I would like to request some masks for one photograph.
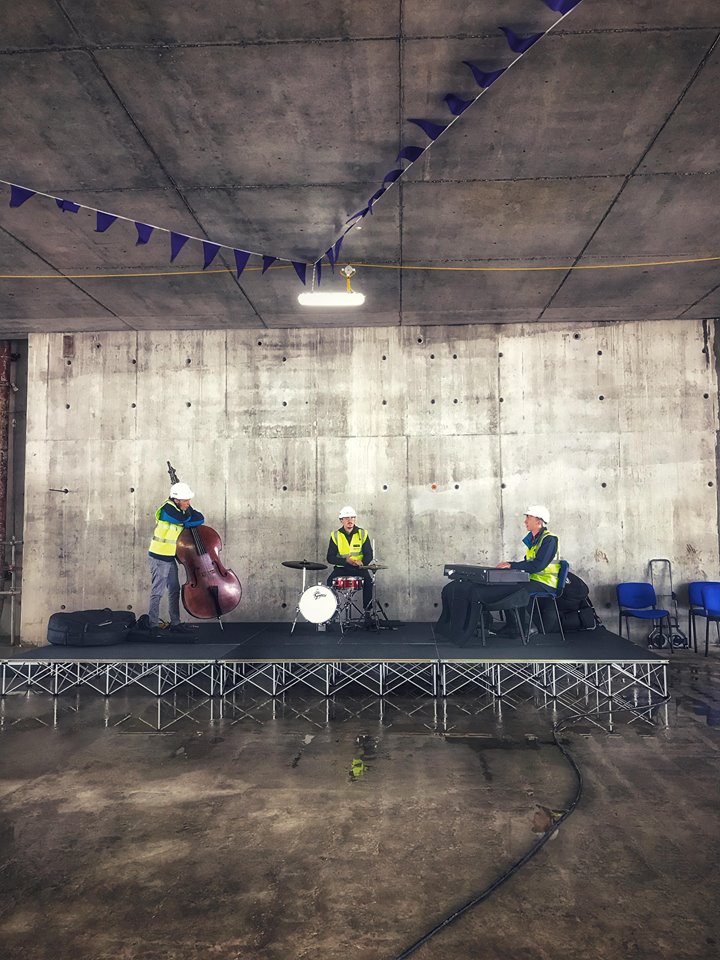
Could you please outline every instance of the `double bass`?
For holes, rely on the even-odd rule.
[[[220,536],[213,528],[204,524],[184,529],[178,538],[176,546],[176,558],[185,568],[186,580],[181,589],[181,597],[184,608],[192,616],[198,619],[217,619],[222,627],[221,617],[235,609],[239,603],[242,595],[242,586],[235,573],[225,567],[219,559],[222,543]],[[171,485],[180,481],[171,463],[167,461]]]

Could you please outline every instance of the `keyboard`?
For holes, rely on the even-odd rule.
[[[524,583],[529,581],[529,575],[525,572],[513,569],[502,569],[470,564],[446,564],[444,568],[444,575],[450,579],[461,580],[469,580],[473,582],[485,584]]]

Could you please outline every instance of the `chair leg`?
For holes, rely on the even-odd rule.
[[[618,635],[622,637],[622,610],[620,610],[619,616],[619,620]]]
[[[523,631],[522,622],[517,608],[512,608],[516,619],[516,622],[523,646],[529,642],[529,631],[527,637]]]
[[[536,608],[537,613],[540,625],[540,631],[544,636],[546,633],[546,631],[542,614],[539,603],[538,601]]]
[[[565,636],[559,611],[556,598],[553,598],[557,620],[561,637],[562,643],[566,643]]]
[[[675,653],[672,641],[672,631],[670,619],[669,614],[667,617],[668,643],[671,654]]]
[[[705,647],[705,651],[704,656],[708,658],[709,646],[709,618],[706,618],[706,626]]]
[[[689,639],[693,644],[694,652],[697,653],[697,636],[696,629],[695,616],[691,613],[689,613],[688,618],[688,631]]]
[[[540,626],[540,631],[543,635],[546,633],[538,596],[533,596],[530,610],[528,628],[528,638],[530,629],[533,625],[535,613],[537,614]]]
[[[484,648],[486,645],[486,633],[484,619],[484,607],[480,603],[480,613],[479,617],[481,636],[481,644]]]

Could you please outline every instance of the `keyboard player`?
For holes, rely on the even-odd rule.
[[[497,565],[498,569],[520,570],[526,572],[532,582],[533,592],[546,592],[548,597],[556,595],[560,565],[559,541],[557,536],[549,531],[547,527],[550,515],[548,508],[544,505],[535,504],[526,507],[524,524],[528,532],[522,542],[526,548],[525,560],[519,561],[503,561]],[[555,632],[559,630],[554,604],[540,597],[538,603],[546,632]],[[527,623],[529,613],[525,610],[525,627],[532,626]]]

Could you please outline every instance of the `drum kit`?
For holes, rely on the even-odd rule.
[[[283,566],[293,569],[302,570],[302,587],[296,610],[295,618],[290,632],[293,633],[300,613],[309,622],[317,626],[318,631],[324,631],[331,620],[339,624],[341,634],[349,628],[366,626],[365,612],[355,599],[355,594],[363,589],[363,578],[350,576],[346,573],[333,579],[331,587],[320,583],[307,587],[306,582],[307,571],[321,571],[327,569],[327,564],[306,560],[296,561],[291,560],[282,562]],[[375,575],[377,571],[387,568],[385,564],[373,563],[358,567],[358,570],[367,570],[371,572],[373,589],[371,610],[369,617],[371,628],[379,629],[378,614],[387,619],[375,598]]]

